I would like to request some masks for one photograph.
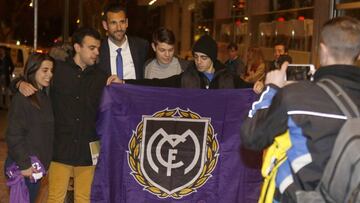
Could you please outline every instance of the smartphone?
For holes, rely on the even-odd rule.
[[[289,81],[295,81],[308,80],[312,81],[313,80],[313,76],[315,72],[315,66],[312,64],[289,64],[286,73],[286,80]]]
[[[282,64],[285,62],[288,62],[290,65],[292,62],[292,57],[290,55],[284,54],[285,55],[280,55],[276,62],[277,67],[278,65],[277,69],[280,69]]]

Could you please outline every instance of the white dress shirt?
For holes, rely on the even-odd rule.
[[[112,76],[117,74],[116,68],[116,64],[117,50],[118,48],[122,48],[121,53],[123,61],[123,79],[136,79],[136,76],[134,63],[131,54],[127,38],[126,34],[125,36],[125,40],[123,44],[119,47],[108,38],[108,42],[110,51],[110,58],[111,72]]]

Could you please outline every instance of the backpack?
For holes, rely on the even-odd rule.
[[[297,202],[302,203],[321,203],[325,202],[338,203],[344,202],[349,203],[360,203],[360,124],[359,111],[356,105],[340,86],[330,79],[322,79],[316,84],[320,87],[328,94],[347,118],[346,121],[340,130],[336,139],[332,153],[326,166],[319,184],[316,189],[316,191],[296,191]]]

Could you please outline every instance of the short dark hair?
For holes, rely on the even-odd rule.
[[[125,5],[118,3],[110,3],[106,5],[103,10],[103,20],[106,21],[107,19],[107,13],[110,12],[116,13],[121,12],[121,11],[125,13],[125,16],[127,16],[127,11]]]
[[[154,31],[152,35],[152,40],[155,45],[158,43],[165,43],[170,45],[174,45],[175,43],[175,38],[174,33],[170,30],[164,27],[161,27]]]
[[[228,44],[227,49],[228,50],[229,50],[233,49],[237,51],[238,49],[238,47],[236,43],[232,42]]]
[[[273,47],[278,46],[283,46],[284,48],[285,53],[288,53],[288,48],[287,44],[283,41],[277,41],[275,42]]]
[[[341,61],[345,59],[355,61],[358,57],[360,53],[360,21],[354,18],[346,16],[342,16],[344,17],[339,17],[332,19],[325,23],[320,32],[320,41],[328,47],[330,53],[336,60]]]
[[[72,36],[72,40],[73,44],[77,44],[82,45],[83,39],[87,36],[93,37],[94,38],[98,40],[101,40],[101,37],[99,32],[93,28],[87,27],[81,27],[74,32]]]

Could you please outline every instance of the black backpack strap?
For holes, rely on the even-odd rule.
[[[359,114],[360,116],[358,109],[356,105],[348,95],[337,83],[330,79],[326,78],[322,79],[317,82],[317,85],[323,89],[332,99],[337,105],[343,113],[348,118],[360,117]]]

